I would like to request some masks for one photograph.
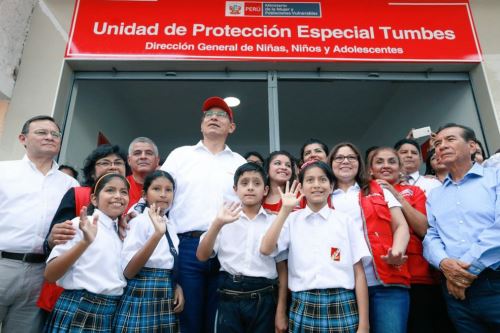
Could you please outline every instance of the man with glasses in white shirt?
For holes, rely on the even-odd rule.
[[[43,243],[52,219],[62,197],[69,188],[80,185],[76,180],[60,171],[54,159],[59,153],[62,135],[58,126],[53,118],[46,116],[36,116],[25,122],[18,140],[26,149],[26,155],[20,160],[0,162],[0,321],[3,332],[40,332],[43,326],[43,313],[35,304],[41,287],[46,257],[43,252]]]
[[[181,314],[181,331],[193,333],[204,332],[213,332],[215,315],[217,307],[217,279],[219,268],[218,260],[214,257],[206,262],[197,261],[196,252],[201,234],[207,230],[224,201],[239,201],[233,189],[233,176],[237,168],[246,162],[239,154],[232,152],[226,144],[227,137],[235,131],[236,127],[231,109],[221,97],[210,97],[203,103],[202,110],[203,115],[201,123],[202,140],[193,146],[183,146],[172,151],[161,168],[170,173],[174,177],[176,184],[176,190],[174,202],[169,214],[169,219],[174,223],[179,236],[179,283],[183,289],[186,301],[185,309]]]

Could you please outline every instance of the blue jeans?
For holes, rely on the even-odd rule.
[[[243,333],[247,332],[258,333],[265,333],[274,332],[274,328],[276,305],[277,281],[264,278],[246,277],[234,277],[221,271],[219,287],[220,297],[216,320],[216,332],[229,333]]]
[[[369,304],[370,332],[375,333],[406,333],[410,299],[409,294],[409,289],[401,287],[389,286],[390,287],[378,286],[373,286],[368,288],[369,290]]]
[[[218,273],[220,265],[216,257],[205,262],[200,262],[196,257],[196,252],[199,242],[199,238],[179,235],[179,283],[183,289],[185,300],[185,306],[180,316],[181,331],[185,333],[210,333],[214,331],[215,315],[218,303],[217,285]]]
[[[442,284],[444,297],[446,301],[449,315],[458,332],[463,333],[473,333],[500,332],[500,270],[494,271],[490,269],[485,269],[465,292],[466,299],[461,301],[448,294],[445,279]]]

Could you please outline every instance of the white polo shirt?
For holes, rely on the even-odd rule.
[[[358,184],[356,183],[345,192],[340,189],[336,189],[332,194],[331,201],[334,209],[346,214],[353,218],[354,223],[360,231],[364,234],[364,224],[362,216],[359,198],[360,188]],[[363,263],[368,286],[373,286],[381,284],[375,276],[375,271],[372,260],[372,256],[363,259]],[[401,203],[386,189],[383,189],[384,197],[389,209],[395,207],[402,207]]]
[[[79,186],[78,181],[58,170],[58,164],[54,161],[50,170],[44,176],[36,167],[26,155],[20,160],[0,162],[0,251],[4,251],[20,253],[43,253],[43,243],[48,232],[52,220],[63,196],[72,187]]]
[[[129,223],[130,229],[123,243],[122,254],[122,260],[121,265],[123,271],[135,254],[141,249],[154,233],[155,230],[148,212],[150,208],[145,208],[144,212],[133,219]],[[167,238],[164,236],[160,240],[152,254],[144,266],[144,267],[164,269],[172,269],[174,262],[173,256],[171,254]],[[177,251],[179,242],[175,228],[170,220],[167,221],[167,229],[174,245]]]
[[[118,296],[122,294],[126,283],[121,266],[120,254],[122,249],[122,242],[118,236],[117,227],[117,220],[113,220],[98,210],[96,209],[94,214],[98,214],[99,218],[98,223],[98,231],[95,239],[67,272],[56,283],[64,289],[75,290],[79,290],[83,289],[93,293],[111,296]],[[77,231],[75,237],[71,240],[64,244],[56,245],[51,252],[46,263],[66,252],[70,249],[83,238],[83,234],[79,227],[80,218],[77,217],[72,220],[73,226]],[[93,218],[89,216],[91,222]]]
[[[214,246],[214,255],[217,254],[221,266],[221,270],[234,275],[242,275],[254,277],[264,277],[269,279],[273,279],[277,278],[276,264],[275,259],[271,256],[265,256],[260,253],[260,247],[262,239],[276,217],[276,215],[269,214],[261,207],[254,219],[250,219],[243,213],[240,214],[240,218],[236,221],[232,223],[224,225],[217,236]]]
[[[227,145],[223,151],[213,155],[201,142],[194,146],[183,146],[172,151],[167,158],[161,169],[170,173],[173,177],[176,183],[175,198],[169,216],[172,220],[178,233],[193,231],[206,231],[216,215],[223,202],[235,201],[240,202],[233,189],[233,179],[236,169],[247,161],[238,154],[231,151]]]
[[[417,186],[428,196],[431,190],[442,185],[441,182],[436,179],[430,178],[425,177],[427,176],[422,175],[417,171],[413,173],[408,175],[408,181],[409,185],[412,185]]]
[[[291,213],[285,222],[278,241],[278,251],[288,250],[288,280],[289,288],[293,291],[301,291],[315,289],[337,288],[354,289],[355,283],[353,265],[363,258],[371,256],[363,234],[355,224],[351,217],[326,206],[316,213],[308,207]]]

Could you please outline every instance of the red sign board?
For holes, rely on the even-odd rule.
[[[443,0],[439,2],[418,0],[409,2],[394,0],[360,0],[356,1],[334,0],[245,1],[205,0],[176,1],[168,0],[77,0],[66,54],[66,58],[89,59],[164,59],[262,61],[336,61],[415,62],[480,62],[482,58],[469,7],[468,0]]]

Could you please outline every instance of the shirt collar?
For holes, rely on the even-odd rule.
[[[356,192],[360,190],[359,184],[358,183],[354,183],[354,185],[350,186],[347,191],[346,193],[353,191],[357,191]],[[333,191],[333,194],[344,193],[344,191],[339,188],[338,188]]]
[[[34,171],[40,172],[34,163],[28,158],[27,154],[25,154],[22,159],[22,161],[23,161],[29,165]],[[46,176],[47,175],[51,174],[58,170],[59,166],[56,161],[52,160],[52,164],[51,169],[47,172]]]
[[[306,204],[306,206],[303,210],[303,212],[306,218],[315,215],[319,215],[322,219],[327,220],[331,213],[332,209],[328,207],[328,204],[326,204],[320,211],[316,212],[312,211]]]
[[[257,214],[254,218],[253,220],[255,220],[261,215],[263,215],[266,219],[269,214],[269,212],[268,214],[262,206],[261,206]],[[240,213],[240,217],[244,218],[249,221],[252,221],[252,219],[248,218],[244,212],[243,211]]]
[[[478,177],[482,177],[484,174],[484,168],[481,164],[477,163],[474,163],[467,173],[466,173],[462,179],[457,182],[453,181],[450,174],[444,179],[443,184],[445,186],[455,183],[459,183],[469,178]]]
[[[415,180],[413,181],[419,180],[417,179],[421,176],[420,175],[419,171],[415,171],[415,172],[408,175],[408,177],[411,177],[411,179]]]
[[[117,230],[117,225],[118,219],[112,219],[98,209],[97,208],[94,210],[94,214],[97,214],[99,217],[99,222],[104,225],[107,229],[113,230]],[[89,216],[89,221],[92,221],[93,216]]]
[[[202,149],[212,154],[205,145],[204,145],[202,140],[200,140],[194,147],[194,149],[199,150],[197,149]],[[225,149],[217,154],[226,153],[232,153],[232,151],[226,144],[224,147],[224,148]]]

